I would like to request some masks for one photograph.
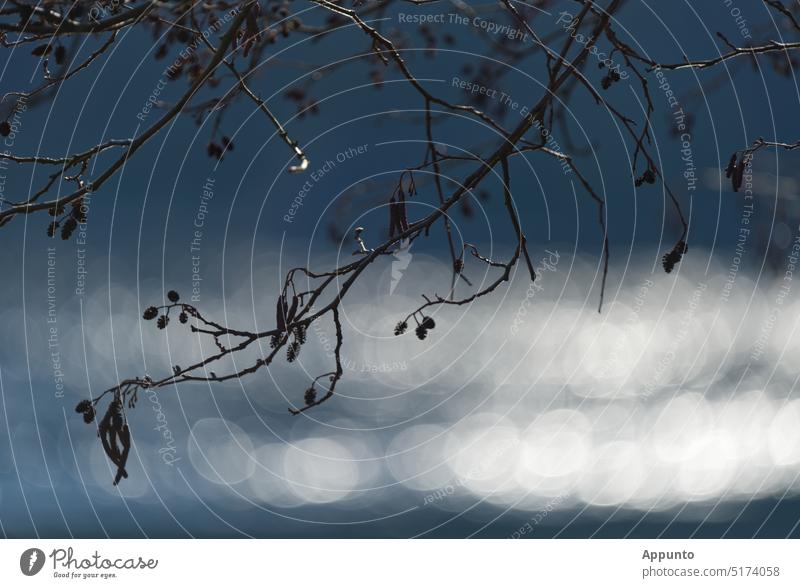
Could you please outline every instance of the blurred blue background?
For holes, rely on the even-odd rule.
[[[81,242],[47,238],[45,213],[16,218],[0,231],[0,313],[4,334],[0,350],[0,529],[6,537],[401,537],[528,536],[541,537],[779,537],[800,535],[795,458],[769,443],[792,413],[794,335],[774,341],[770,363],[741,372],[772,299],[773,278],[782,276],[798,223],[796,153],[761,150],[753,161],[754,210],[731,305],[719,298],[737,243],[745,201],[720,175],[731,154],[759,138],[791,142],[799,136],[797,79],[778,73],[788,57],[733,60],[714,69],[669,71],[665,76],[690,118],[691,151],[699,182],[690,192],[670,106],[653,73],[645,73],[654,108],[651,151],[690,221],[685,276],[663,274],[659,260],[682,234],[661,184],[634,187],[629,162],[634,146],[612,117],[581,86],[574,89],[565,126],[551,132],[606,200],[611,254],[607,299],[631,307],[642,280],[654,282],[645,313],[670,350],[669,311],[684,310],[696,283],[710,283],[704,303],[710,332],[722,323],[727,328],[703,366],[677,371],[645,409],[625,394],[599,397],[572,389],[566,369],[544,383],[497,363],[496,346],[480,343],[484,331],[506,329],[528,286],[522,272],[502,294],[471,309],[441,309],[442,341],[385,350],[393,324],[417,304],[421,292],[447,291],[449,257],[441,230],[415,243],[410,269],[396,294],[388,295],[389,262],[370,269],[346,306],[348,337],[345,351],[355,373],[341,383],[343,395],[296,419],[285,408],[300,401],[309,375],[329,370],[330,324],[311,334],[298,366],[277,365],[235,385],[187,385],[142,398],[130,417],[137,450],[131,478],[116,489],[94,433],[72,410],[77,401],[135,375],[163,376],[173,366],[214,350],[175,324],[163,334],[138,317],[174,288],[218,321],[252,330],[270,329],[279,278],[294,264],[323,269],[352,254],[354,227],[363,225],[368,246],[386,233],[386,203],[401,172],[424,159],[423,100],[393,67],[379,65],[361,31],[349,27],[321,37],[302,33],[278,38],[251,83],[311,158],[308,174],[288,174],[293,156],[252,103],[242,96],[219,119],[180,115],[137,153],[89,202],[89,221]],[[766,395],[752,400],[753,410],[765,408],[765,456],[737,457],[716,486],[699,491],[693,481],[634,500],[644,486],[594,501],[606,484],[585,486],[578,466],[541,492],[522,492],[518,474],[500,471],[483,486],[465,482],[457,450],[458,424],[498,414],[484,429],[495,434],[501,421],[520,440],[539,416],[569,410],[566,422],[618,400],[630,417],[586,436],[586,452],[634,423],[638,433],[625,437],[633,446],[646,438],[656,416],[685,394],[702,395],[703,411],[722,411],[740,386]],[[559,270],[542,295],[543,316],[571,342],[596,319],[602,239],[595,205],[557,160],[532,152],[512,160],[512,189],[535,261],[558,250]],[[27,108],[9,150],[14,154],[62,155],[143,132],[138,115],[174,55],[154,60],[158,42],[146,31],[123,32],[109,51],[45,102]],[[419,7],[391,2],[375,27],[404,39],[402,56],[428,90],[457,103],[468,98],[452,81],[477,76],[487,61],[501,73],[490,84],[523,105],[538,102],[545,80],[539,52],[503,70],[503,60],[484,55],[493,38],[477,27],[446,22],[429,27],[401,22],[400,14],[451,14],[457,9],[447,1]],[[740,46],[748,43],[725,3],[649,3],[632,0],[618,13],[614,31],[657,62],[712,57],[727,50],[716,31]],[[452,217],[458,238],[500,257],[515,245],[496,176]],[[441,113],[434,124],[435,139],[451,153],[469,149],[484,155],[500,142],[496,132],[469,116]],[[24,47],[5,50],[0,92],[28,91],[41,83],[41,63]],[[606,99],[642,125],[642,91],[635,78],[599,89],[604,72],[591,63],[585,73]],[[792,31],[760,2],[740,3],[754,42],[796,38]],[[40,187],[50,170],[11,163],[5,173],[4,198],[19,201]],[[566,35],[557,22],[560,10],[578,12],[571,2],[548,4],[530,22],[558,45]],[[419,217],[437,200],[430,176],[422,173],[409,215]],[[539,353],[533,343],[516,347],[521,363],[566,356],[563,348]],[[482,107],[511,129],[521,115],[488,99]],[[173,466],[164,463],[159,412],[175,441]],[[474,168],[470,163],[445,167],[447,193]],[[307,23],[323,23],[326,15],[303,1],[290,6]],[[207,144],[229,136],[235,146],[219,162],[207,155]],[[493,5],[474,5],[484,20],[512,25],[508,15]],[[229,90],[230,76],[195,97],[195,105]],[[185,81],[169,82],[160,98],[167,104],[181,96]],[[312,172],[316,175],[294,215],[288,210]],[[52,299],[48,301],[48,258],[56,261]],[[747,470],[764,473],[764,485],[742,481]],[[54,382],[54,351],[63,377],[63,395]],[[86,174],[93,178],[113,157],[106,154]],[[466,273],[477,282],[492,278],[476,266]],[[104,40],[98,36],[79,48],[86,56]],[[465,342],[479,345],[468,358],[458,352]],[[303,87],[300,107],[286,92]],[[530,322],[525,331],[539,342],[540,330]],[[643,450],[638,465],[662,453]],[[143,124],[152,124],[164,110],[154,109]],[[440,50],[424,49],[432,33]],[[48,302],[54,305],[55,323],[48,323]],[[211,178],[213,198],[202,197]],[[534,519],[534,531],[518,532]]]

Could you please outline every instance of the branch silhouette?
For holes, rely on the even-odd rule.
[[[406,165],[387,200],[389,234],[382,238],[376,228],[358,228],[352,237],[357,247],[352,260],[322,271],[300,266],[288,270],[277,294],[275,328],[259,332],[220,324],[170,290],[165,304],[145,308],[142,318],[165,330],[174,320],[213,342],[216,352],[187,366],[174,366],[172,374],[155,379],[147,375],[126,379],[75,407],[87,423],[94,423],[101,403],[107,408],[96,427],[105,453],[117,469],[115,485],[128,476],[126,464],[132,441],[127,412],[136,406],[139,391],[191,382],[225,382],[252,374],[282,357],[293,363],[302,351],[309,326],[318,321],[330,321],[337,335],[332,365],[312,379],[300,399],[287,410],[295,416],[329,401],[343,376],[341,303],[369,266],[439,229],[446,235],[452,271],[448,292],[422,295],[423,302],[398,321],[394,335],[404,336],[413,320],[415,336],[424,340],[437,323],[425,311],[436,306],[463,305],[497,291],[521,262],[528,279],[536,280],[527,236],[512,191],[512,161],[521,155],[538,154],[561,163],[575,175],[588,201],[597,209],[597,222],[602,238],[602,279],[597,311],[602,311],[610,260],[606,199],[579,164],[583,153],[571,138],[566,123],[570,101],[583,92],[600,111],[609,113],[634,151],[631,168],[626,171],[638,189],[659,183],[681,228],[673,247],[663,255],[664,270],[670,273],[687,252],[688,222],[674,189],[668,183],[653,152],[651,116],[655,110],[646,75],[653,70],[707,70],[744,56],[754,59],[796,50],[800,42],[766,42],[750,47],[734,47],[723,37],[725,52],[716,57],[662,64],[623,41],[614,29],[624,0],[582,1],[567,30],[582,31],[591,42],[582,43],[564,30],[537,31],[537,10],[522,3],[505,0],[490,8],[454,3],[447,8],[468,17],[480,10],[492,10],[493,17],[515,24],[533,39],[526,47],[500,41],[481,29],[473,32],[487,54],[499,57],[472,74],[487,85],[495,83],[515,64],[532,55],[543,55],[545,84],[539,95],[528,98],[527,114],[510,129],[475,95],[470,103],[458,104],[437,95],[417,77],[405,57],[407,49],[382,24],[389,2],[353,3],[351,8],[332,0],[306,0],[310,10],[291,15],[287,2],[207,0],[200,8],[193,3],[127,0],[112,3],[50,0],[17,0],[0,10],[0,41],[11,51],[30,48],[43,62],[41,83],[32,92],[10,91],[2,99],[31,104],[81,77],[132,28],[169,33],[154,55],[162,58],[173,45],[192,47],[191,56],[169,71],[174,83],[185,83],[182,95],[136,136],[105,141],[65,156],[0,153],[0,157],[18,165],[42,166],[52,171],[41,186],[22,197],[0,203],[0,227],[21,216],[47,211],[52,218],[46,226],[48,235],[70,239],[78,224],[86,222],[83,200],[89,194],[101,196],[104,187],[140,149],[181,116],[216,117],[215,134],[223,112],[238,99],[250,100],[273,128],[297,161],[288,171],[303,175],[313,158],[255,89],[256,73],[265,51],[281,37],[306,36],[315,39],[349,30],[362,34],[361,59],[371,66],[370,77],[379,88],[387,71],[397,74],[419,96],[420,132],[425,147],[421,163]],[[452,212],[493,176],[502,183],[503,208],[517,246],[508,260],[490,259],[470,242],[457,249],[452,232]],[[476,121],[492,131],[496,139],[467,155],[447,153],[437,142],[436,121],[453,112]],[[621,80],[618,69],[609,69],[597,89],[586,72],[600,42],[634,74],[631,89],[642,108],[637,114],[624,114],[607,91]],[[726,171],[737,190],[743,170],[761,148],[796,149],[799,144],[758,138],[751,146],[736,151]],[[417,195],[417,183],[421,172],[432,179],[436,199],[425,217],[409,218],[407,200]],[[218,362],[268,339],[269,353],[235,372],[222,372]],[[63,41],[78,36],[96,36],[105,39],[88,57],[76,63]],[[319,108],[300,85],[286,93],[302,114]],[[487,286],[476,290],[467,276],[475,266],[495,273]],[[209,141],[208,154],[218,159],[232,149],[230,138]],[[198,100],[201,90],[231,82],[223,98]],[[771,0],[764,2],[798,31],[793,11]],[[555,127],[563,128],[567,149],[553,149],[546,138]],[[470,166],[449,194],[444,185],[445,172]],[[448,40],[427,29],[428,49],[434,51]],[[91,178],[88,172],[102,155],[113,155],[113,160]],[[430,3],[424,0],[406,0],[405,5],[412,11]],[[63,68],[54,74],[47,67],[50,58]],[[0,123],[0,134],[9,135],[9,120]],[[57,187],[63,182],[74,187],[64,195]],[[538,9],[551,8],[557,3],[543,0]]]

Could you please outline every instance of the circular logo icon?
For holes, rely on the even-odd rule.
[[[20,568],[23,574],[27,576],[33,576],[40,572],[45,563],[45,554],[41,549],[35,548],[29,548],[23,552],[20,558]]]

